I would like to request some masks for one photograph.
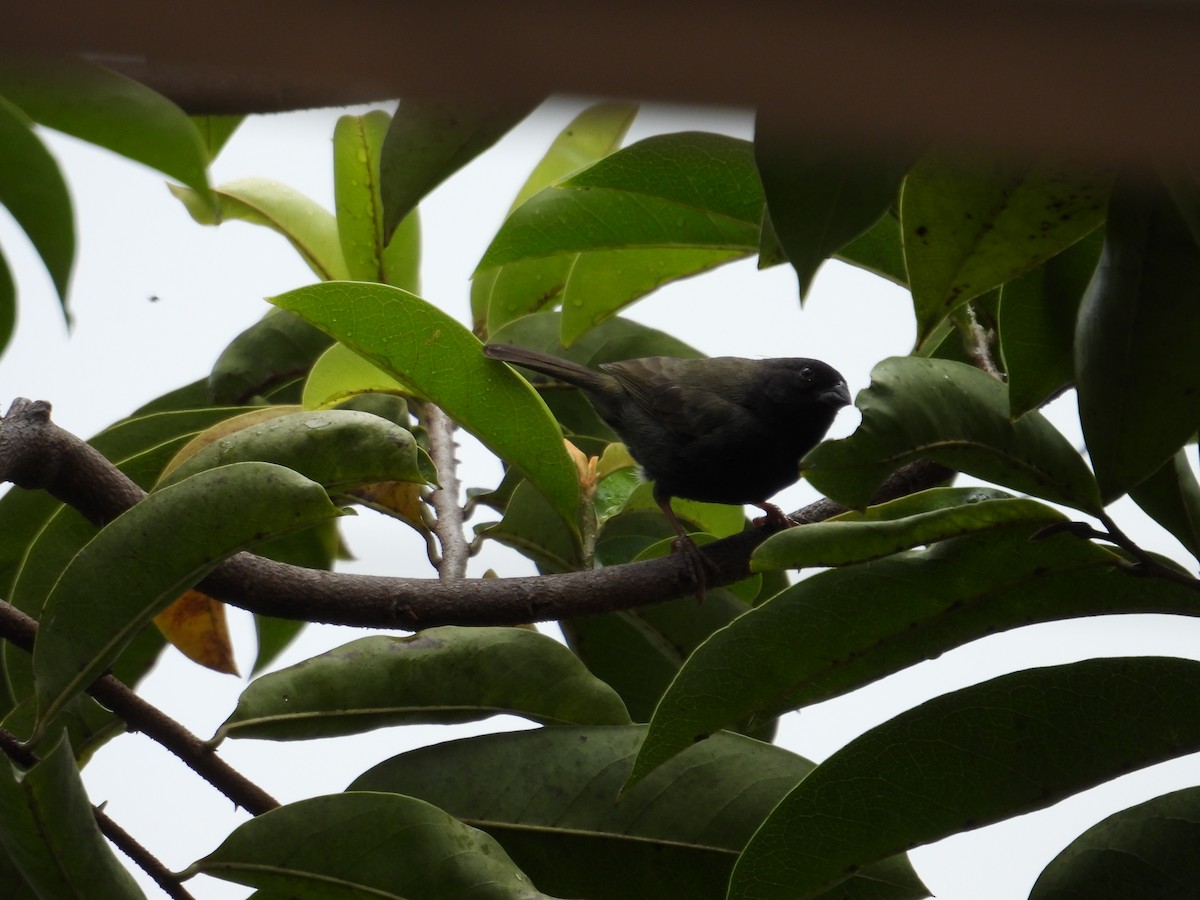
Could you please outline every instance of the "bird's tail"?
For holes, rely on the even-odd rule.
[[[614,383],[613,377],[593,370],[571,361],[523,347],[507,344],[490,343],[484,346],[483,351],[486,356],[536,371],[575,386],[603,394],[612,391]]]

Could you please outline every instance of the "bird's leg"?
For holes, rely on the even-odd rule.
[[[687,562],[696,590],[696,595],[699,602],[703,602],[707,583],[706,568],[712,567],[715,571],[715,565],[702,554],[699,548],[678,519],[670,505],[670,496],[660,494],[656,491],[654,495],[658,505],[678,536],[672,544],[672,550],[683,554]]]
[[[782,530],[799,524],[784,513],[779,507],[767,502],[756,502],[751,504],[763,510],[765,516],[754,519],[752,523],[755,527],[767,526],[774,530]]]

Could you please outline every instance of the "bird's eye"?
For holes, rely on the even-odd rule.
[[[814,375],[814,372],[812,368],[806,366],[800,370],[800,376],[806,381],[811,381]]]

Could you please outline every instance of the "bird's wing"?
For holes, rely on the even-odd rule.
[[[615,377],[630,395],[649,415],[679,435],[700,436],[740,421],[748,412],[744,407],[713,389],[699,376],[700,370],[693,371],[692,360],[682,360],[666,357],[650,357],[601,365],[602,369]]]

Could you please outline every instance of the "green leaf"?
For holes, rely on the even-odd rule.
[[[0,92],[41,124],[105,148],[183,182],[212,204],[206,168],[211,158],[195,124],[175,103],[132,79],[81,59],[59,56],[52,60],[8,59],[0,67]]]
[[[214,161],[226,144],[247,117],[240,115],[197,115],[190,117],[199,134],[210,161]]]
[[[1066,520],[1063,514],[1052,508],[1028,499],[1007,498],[1000,492],[969,488],[965,489],[944,488],[923,492],[857,513],[852,512],[827,521],[790,529],[771,536],[755,550],[751,562],[752,571],[794,568],[838,566],[880,558],[907,549],[1016,524],[1047,524]],[[942,492],[952,492],[958,500],[947,502]],[[936,508],[928,509],[925,505],[932,498]]]
[[[426,195],[446,179],[494,144],[536,107],[537,103],[512,104],[506,107],[405,100],[400,105],[392,119],[383,143],[380,165],[380,180],[384,217],[384,241],[390,240],[397,227]]]
[[[1200,749],[1200,717],[1194,700],[1200,662],[1166,658],[1097,659],[1013,673],[927,702],[856,738],[822,764],[778,805],[741,854],[730,884],[729,900],[793,900],[816,897],[859,867],[908,848],[1040,808],[1127,772]],[[1097,731],[1096,722],[1121,722],[1121,727]]]
[[[264,317],[235,337],[219,356],[208,378],[209,396],[214,403],[225,404],[238,403],[245,404],[274,390],[311,369],[319,356],[329,348],[332,342],[328,335],[296,316],[282,310],[271,309]]]
[[[151,495],[105,527],[68,565],[47,601],[33,657],[39,707],[39,722],[44,726],[66,702],[100,675],[144,625],[225,558],[266,538],[308,526],[340,514],[321,487],[290,470],[267,463],[238,463],[203,473]]]
[[[513,549],[537,563],[539,573],[557,573],[579,570],[583,565],[580,536],[563,529],[557,516],[546,497],[523,478],[506,504],[501,521],[479,528],[479,532],[488,538]]]
[[[380,198],[379,177],[380,152],[391,117],[382,111],[374,111],[362,116],[344,116],[339,119],[334,132],[334,180],[339,238],[351,280],[387,283],[415,293],[419,291],[420,227],[416,211],[405,217],[397,234],[387,243],[384,239],[383,206]]]
[[[419,723],[448,724],[480,720],[501,713],[517,714],[544,724],[621,725],[630,721],[623,703],[612,689],[589,674],[577,657],[555,639],[521,628],[483,628],[445,626],[424,630],[410,637],[369,636],[254,681],[243,693],[234,712],[218,730],[215,741],[228,737],[299,740],[351,734],[402,724]]]
[[[1009,385],[1010,416],[1016,418],[1040,406],[1074,380],[1074,332],[1079,306],[1098,262],[1104,236],[1102,228],[1097,230],[1037,268],[1003,286],[999,320],[1003,366]]]
[[[863,508],[888,474],[908,462],[923,457],[1005,487],[1094,513],[1101,508],[1096,482],[1082,459],[1066,439],[1036,411],[1013,423],[1008,416],[1008,396],[1004,384],[970,365],[944,360],[907,357],[885,359],[872,370],[870,386],[855,399],[863,420],[854,434],[846,439],[822,443],[803,459],[802,472],[820,492],[852,508]]]
[[[266,227],[284,236],[316,275],[323,280],[346,280],[351,276],[342,253],[336,218],[330,212],[303,194],[286,185],[263,178],[244,178],[212,189],[218,205],[215,213],[196,192],[169,184],[170,190],[199,224],[218,225],[225,221],[238,220]]]
[[[1195,433],[1200,422],[1200,373],[1194,363],[1196,337],[1200,332],[1200,305],[1186,287],[1200,281],[1200,249],[1166,191],[1148,189],[1141,184],[1125,186],[1114,192],[1103,256],[1081,305],[1075,337],[1076,376],[1081,424],[1104,502],[1111,502],[1154,473]]]
[[[781,797],[812,770],[812,763],[785,750],[735,735],[722,735],[685,753],[649,781],[615,801],[644,730],[637,728],[583,728],[565,727],[470,738],[412,751],[382,763],[357,778],[350,789],[388,791],[421,797],[465,821],[486,829],[540,886],[561,895],[599,900],[654,900],[679,896],[692,900],[721,900],[736,855]],[[902,857],[847,881],[854,889],[829,898],[918,898],[928,894]]]
[[[325,410],[284,415],[254,424],[212,442],[172,470],[156,490],[181,481],[200,472],[235,463],[251,461],[269,462],[295,470],[334,493],[343,492],[362,485],[386,481],[436,483],[436,471],[426,452],[419,447],[411,433],[378,416],[350,410]]]
[[[909,287],[899,220],[894,214],[889,213],[880,218],[871,228],[841,248],[835,255],[837,259],[881,276],[903,287]]]
[[[75,230],[72,206],[68,190],[57,163],[34,132],[30,121],[20,109],[0,96],[0,205],[5,206],[28,237],[50,274],[65,312],[67,294],[75,253]]]
[[[745,256],[757,252],[763,199],[750,143],[721,135],[691,132],[651,137],[613,154],[530,198],[507,218],[478,266],[479,271],[527,259],[600,250],[644,249],[737,251]]]
[[[113,900],[145,897],[101,834],[69,744],[64,734],[36,765],[22,775],[9,763],[0,766],[0,845],[23,879],[41,897],[102,897]]]
[[[335,406],[361,394],[386,393],[408,396],[412,392],[386,372],[343,344],[334,342],[314,363],[304,383],[302,398],[303,404],[306,408],[314,409]]]
[[[825,260],[873,227],[894,203],[911,159],[886,160],[805,145],[798,140],[795,129],[760,112],[756,120],[754,151],[775,233],[797,274],[801,301],[806,297],[815,274]]]
[[[901,196],[901,221],[908,275],[918,322],[918,345],[924,343],[938,323],[960,305],[1034,268],[1094,230],[1103,220],[1112,177],[1096,171],[1076,170],[1070,174],[1047,163],[1012,166],[970,164],[937,152],[924,157],[908,175]]]
[[[1146,513],[1174,536],[1194,556],[1200,559],[1200,486],[1187,460],[1186,450],[1180,449],[1151,476],[1130,490],[1130,496]]]
[[[1200,788],[1192,787],[1154,798],[1136,806],[1117,812],[1091,828],[1065,848],[1044,870],[1030,893],[1030,900],[1123,900],[1134,897],[1140,900],[1174,900],[1188,895],[1200,881],[1200,857],[1194,851],[1200,844]]]
[[[271,302],[305,318],[446,411],[457,422],[481,440],[484,445],[516,467],[545,494],[568,527],[575,531],[580,488],[575,468],[565,450],[559,427],[528,384],[505,365],[483,357],[478,340],[458,322],[419,297],[389,286],[358,283],[328,283],[306,287],[272,298]]]
[[[299,900],[327,900],[331,897],[390,898],[394,900],[538,900],[544,898],[492,838],[420,800],[393,794],[354,792],[306,799],[270,811],[242,824],[211,854],[190,866],[185,875],[205,874]]]
[[[523,314],[537,311],[557,302],[573,263],[570,258],[524,262],[476,273],[472,280],[471,307],[476,334],[484,324],[490,332]],[[617,103],[601,103],[588,108],[577,116],[560,132],[519,191],[510,209],[510,213],[537,192],[571,173],[604,157],[618,148],[637,111],[637,105]]]
[[[1152,613],[1198,614],[1194,592],[1185,586],[1130,576],[1117,555],[1065,533],[1030,542],[1040,527],[1012,527],[936,544],[927,551],[906,553],[813,575],[761,604],[715,634],[693,652],[657,708],[633,776],[638,779],[676,753],[731,723],[775,717],[786,711],[836,697],[988,635],[1036,623],[1107,614]]]

